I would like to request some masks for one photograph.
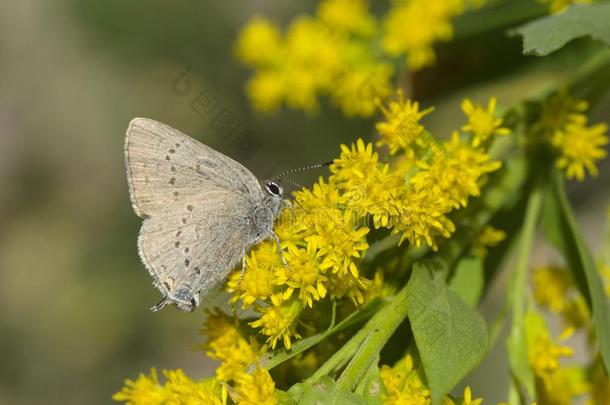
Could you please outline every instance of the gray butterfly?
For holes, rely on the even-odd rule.
[[[125,138],[125,154],[130,196],[135,213],[144,220],[138,239],[139,255],[153,278],[154,284],[163,294],[162,300],[150,309],[157,311],[169,303],[184,311],[193,311],[200,304],[200,294],[206,294],[225,279],[233,267],[241,260],[245,267],[245,255],[248,248],[269,237],[274,238],[279,247],[279,240],[273,229],[274,222],[283,207],[282,186],[276,181],[267,181],[260,183],[250,171],[237,162],[173,128],[151,119],[135,118],[130,123]]]

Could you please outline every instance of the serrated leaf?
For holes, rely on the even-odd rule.
[[[457,295],[448,288],[445,280],[446,268],[441,261],[426,261],[416,263],[407,287],[408,313],[418,351],[421,357],[433,404],[439,403],[443,396],[456,386],[482,359],[487,350],[488,338],[486,324],[480,314],[461,300]]]
[[[510,31],[510,35],[521,35],[523,39],[523,53],[544,56],[549,54],[559,49],[569,42],[577,38],[588,36],[601,41],[610,47],[610,2],[596,4],[584,5],[577,5],[570,7],[563,12],[535,20]]]
[[[559,250],[564,257],[576,283],[591,309],[593,322],[596,330],[600,353],[607,370],[610,370],[610,305],[606,296],[601,278],[592,255],[587,246],[578,227],[576,220],[564,189],[564,181],[562,175],[558,170],[554,169],[552,173],[552,180],[546,192],[544,203],[543,218],[543,224],[545,235],[550,242]]]
[[[466,303],[474,309],[478,306],[484,282],[484,272],[482,259],[474,254],[462,257],[457,264],[455,272],[450,281],[449,288],[454,292]]]

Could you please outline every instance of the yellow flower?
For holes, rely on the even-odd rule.
[[[275,405],[279,403],[275,393],[275,385],[267,370],[257,366],[255,370],[251,374],[245,373],[240,374],[236,379],[235,394],[235,400],[238,405]]]
[[[216,369],[216,375],[219,380],[224,381],[228,381],[233,380],[251,364],[257,361],[259,357],[259,348],[254,340],[248,341],[241,333],[236,324],[230,318],[223,314],[209,313],[204,327],[201,332],[209,338],[203,346],[208,356],[213,359],[221,361],[221,365]]]
[[[568,124],[584,125],[588,121],[585,113],[588,108],[588,102],[584,100],[580,100],[573,97],[564,89],[548,98],[543,104],[540,120],[535,126],[537,130],[541,131],[550,138],[556,131],[561,130]]]
[[[330,90],[333,103],[340,107],[345,116],[350,117],[355,116],[368,117],[374,114],[376,107],[375,102],[376,98],[384,98],[391,94],[391,79],[394,72],[392,65],[385,63],[373,63],[363,60],[362,62],[357,61],[352,68],[348,69],[341,75],[337,79],[335,83]]]
[[[350,33],[356,33],[369,36],[375,32],[375,19],[367,12],[368,5],[366,1],[362,0],[323,0],[318,7],[318,14],[321,21],[338,30]]]
[[[490,225],[485,225],[475,241],[473,247],[477,255],[483,259],[487,256],[487,247],[493,247],[498,245],[506,238],[506,234],[503,230],[497,229]]]
[[[547,307],[555,313],[559,313],[567,307],[569,302],[568,291],[572,286],[572,282],[567,271],[563,268],[552,266],[542,266],[535,269],[532,274],[532,282],[535,300],[540,305]]]
[[[125,385],[122,390],[114,394],[112,398],[118,402],[124,402],[135,405],[156,404],[160,404],[167,400],[168,394],[165,390],[162,385],[159,384],[157,373],[155,369],[151,368],[149,376],[142,374],[141,373],[135,381],[128,379],[125,380]]]
[[[165,404],[178,405],[193,405],[198,404],[221,405],[226,405],[226,401],[222,399],[221,390],[219,385],[215,379],[209,379],[196,382],[187,377],[182,370],[167,370],[163,371],[166,381],[163,386],[159,383],[156,371],[153,367],[149,376],[141,374],[136,381],[126,380],[124,388],[119,392],[113,395],[113,400],[133,405],[161,405]]]
[[[306,305],[311,308],[314,302],[326,297],[327,291],[325,284],[328,278],[323,274],[315,255],[315,251],[308,245],[307,249],[302,249],[293,244],[289,244],[286,256],[288,264],[288,269],[284,266],[278,267],[275,272],[276,283],[280,285],[285,285],[288,287],[283,294],[283,299],[289,299],[297,288],[298,290],[298,298]]]
[[[260,111],[270,113],[276,110],[280,106],[285,94],[285,89],[277,71],[263,69],[265,70],[259,70],[254,77],[249,80],[246,86],[246,92],[252,103],[255,108]]]
[[[380,368],[380,376],[387,392],[383,400],[384,405],[427,405],[431,403],[429,390],[425,385],[419,371],[414,369],[412,356],[408,355],[393,367],[390,367],[385,365]]]
[[[447,396],[444,398],[443,405],[478,405],[482,403],[484,399],[478,398],[480,399],[472,399],[472,393],[470,387],[466,386],[464,390],[464,395],[461,401],[455,402],[454,400]]]
[[[573,349],[568,346],[561,346],[553,342],[547,328],[546,323],[538,313],[530,312],[526,314],[525,324],[528,353],[528,359],[534,373],[539,378],[544,379],[560,368],[559,358],[564,357],[571,357],[573,354]],[[560,338],[560,340],[566,340],[571,334],[574,329],[567,329]]]
[[[276,62],[281,55],[281,48],[280,33],[278,28],[275,24],[264,18],[260,17],[253,17],[242,30],[237,41],[235,50],[239,59],[246,64],[254,66],[269,64]]]
[[[425,241],[435,252],[438,248],[436,241],[436,236],[440,235],[447,238],[455,231],[455,224],[445,216],[448,208],[443,204],[439,204],[439,199],[431,199],[429,193],[425,191],[417,191],[409,194],[408,199],[404,204],[397,222],[392,231],[393,234],[402,233],[400,244],[405,240],[418,247]]]
[[[532,273],[532,285],[535,299],[538,304],[546,308],[550,309],[553,313],[560,314],[564,323],[570,327],[579,328],[588,325],[590,318],[587,306],[582,296],[575,291],[574,285],[567,270],[563,268],[552,266],[542,266],[535,269]]]
[[[450,21],[452,17],[461,13],[464,7],[463,0],[442,0],[430,1],[407,0],[396,2],[385,17],[384,28],[383,46],[385,51],[392,56],[407,54],[407,66],[414,71],[435,63],[435,54],[432,47],[435,42],[449,40],[453,35],[453,30]]]
[[[390,101],[387,108],[380,104],[381,111],[385,117],[385,120],[376,124],[376,128],[382,138],[377,142],[377,146],[387,145],[391,154],[395,154],[401,150],[409,150],[411,146],[423,132],[424,128],[419,121],[426,115],[432,112],[435,109],[431,107],[419,112],[419,103],[409,100],[405,100],[402,90],[398,90],[398,100],[394,101]]]
[[[568,124],[564,130],[555,132],[551,143],[560,150],[561,155],[556,162],[558,167],[565,170],[568,179],[575,178],[580,181],[584,180],[585,174],[585,169],[593,176],[597,176],[598,172],[594,161],[604,158],[607,154],[603,147],[608,144],[608,137],[606,133],[609,127],[605,124],[599,124],[589,127],[577,124]]]
[[[275,241],[265,241],[259,245],[249,253],[246,259],[246,268],[242,278],[240,262],[239,268],[230,275],[225,288],[227,292],[232,293],[231,302],[235,302],[241,299],[243,307],[248,307],[257,300],[264,300],[272,296],[274,292],[274,287],[273,272],[278,268],[285,268],[278,253]]]
[[[300,336],[296,331],[296,321],[303,308],[303,303],[296,299],[283,302],[278,305],[272,305],[260,308],[261,315],[259,319],[248,324],[255,328],[261,328],[261,333],[267,336],[267,342],[274,350],[278,340],[281,340],[287,349],[291,349],[291,338],[294,337],[300,338]]]
[[[491,97],[489,101],[487,110],[480,105],[473,104],[471,100],[467,98],[462,101],[461,107],[463,111],[467,116],[469,121],[467,125],[463,126],[462,130],[472,133],[473,137],[471,142],[473,147],[477,147],[486,141],[493,135],[508,135],[511,131],[507,128],[501,127],[502,123],[502,119],[494,116],[496,105],[496,97]]]
[[[221,399],[220,390],[220,386],[215,379],[210,379],[196,382],[187,377],[182,370],[166,370],[164,373],[166,380],[165,388],[168,393],[168,400],[162,404],[181,405],[194,405],[198,404],[221,405],[225,405],[227,402]]]
[[[341,153],[339,158],[334,160],[330,168],[332,175],[330,180],[336,183],[343,182],[347,184],[347,189],[351,185],[359,186],[368,175],[377,168],[378,160],[378,156],[377,152],[373,152],[373,145],[370,143],[365,145],[364,141],[359,138],[356,143],[349,148],[345,145],[341,145]]]
[[[460,140],[458,133],[454,132],[450,142],[445,144],[446,155],[434,154],[432,163],[427,163],[419,160],[418,165],[422,170],[414,176],[411,181],[415,189],[419,191],[425,191],[442,200],[445,206],[456,208],[460,206],[465,207],[470,196],[480,196],[480,181],[483,176],[500,168],[501,162],[492,160],[484,150],[475,148]]]

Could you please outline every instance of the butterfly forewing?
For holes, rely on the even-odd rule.
[[[131,122],[127,131],[125,146],[126,165],[131,199],[136,214],[142,217],[151,216],[165,207],[177,201],[194,197],[203,190],[218,189],[227,189],[234,190],[255,200],[262,198],[262,191],[256,177],[247,169],[237,162],[175,129],[154,120],[143,118],[135,118]]]

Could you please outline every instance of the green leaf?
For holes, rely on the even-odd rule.
[[[592,255],[583,239],[564,189],[564,181],[562,175],[558,170],[554,169],[552,173],[552,181],[546,193],[543,219],[543,223],[546,237],[563,255],[580,291],[584,296],[592,312],[592,317],[596,330],[600,353],[607,371],[610,370],[610,306],[604,290],[603,284]]]
[[[474,309],[478,306],[484,282],[484,272],[482,259],[474,254],[470,254],[461,258],[457,264],[455,272],[450,281],[449,288],[454,292],[466,303]]]
[[[573,6],[561,13],[541,18],[533,21],[510,31],[510,35],[521,35],[523,39],[523,54],[531,54],[539,56],[545,56],[559,49],[569,42],[580,37],[588,36],[601,41],[610,47],[610,3],[605,2],[596,4]]]
[[[349,391],[340,389],[334,380],[326,376],[311,385],[302,386],[297,390],[289,390],[289,393],[294,394],[293,398],[300,405],[335,405],[342,404],[367,405],[368,403],[364,398]]]
[[[485,322],[479,313],[465,303],[453,292],[448,288],[445,279],[446,269],[444,263],[437,261],[416,262],[410,281],[407,286],[408,315],[411,323],[416,344],[423,364],[426,377],[430,389],[433,404],[439,403],[443,396],[456,386],[482,359],[487,350],[488,338]]]
[[[381,379],[378,364],[379,360],[377,356],[376,361],[371,365],[365,376],[358,386],[355,392],[363,397],[368,404],[373,405],[382,405],[382,398],[386,391]]]

